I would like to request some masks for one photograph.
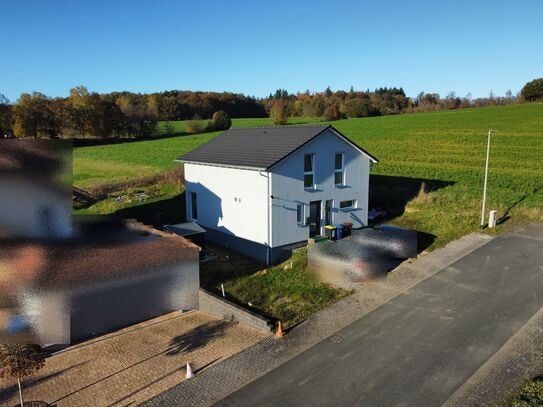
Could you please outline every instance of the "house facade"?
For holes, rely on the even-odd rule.
[[[193,220],[205,228],[209,240],[256,258],[267,264],[274,263],[290,252],[293,248],[305,245],[310,237],[324,234],[324,226],[351,222],[355,228],[366,226],[368,213],[368,193],[370,164],[378,160],[348,139],[331,126],[286,126],[279,127],[244,129],[230,129],[209,142],[179,158],[185,165],[185,171],[187,220]]]
[[[140,224],[125,225],[121,223],[114,228],[94,224],[95,232],[84,233],[69,241],[58,241],[34,242],[31,247],[35,248],[41,257],[32,283],[19,288],[22,312],[31,327],[37,342],[43,345],[66,345],[82,341],[144,321],[174,311],[185,311],[198,309],[199,282],[199,247],[179,236],[162,232]],[[29,242],[0,242],[0,263],[4,252],[16,253],[29,247]],[[20,274],[29,270],[14,270]]]

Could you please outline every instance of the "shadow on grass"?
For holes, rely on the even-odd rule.
[[[220,284],[246,276],[251,275],[263,269],[265,267],[258,261],[242,254],[224,248],[213,244],[207,243],[207,251],[217,256],[216,258],[211,261],[200,264],[200,283],[203,288],[216,294],[220,294]]]
[[[418,195],[422,191],[425,193],[430,193],[455,184],[453,181],[448,181],[418,178],[402,177],[398,176],[370,175],[369,200],[370,208],[380,208],[386,210],[388,214],[388,220],[403,215],[406,205]]]
[[[171,198],[122,209],[115,211],[113,216],[123,219],[134,219],[145,224],[154,226],[155,227],[160,227],[166,224],[177,224],[185,221],[185,191]]]
[[[512,210],[519,205],[527,198],[539,192],[543,189],[543,187],[539,187],[534,190],[530,193],[525,194],[515,201],[509,206],[506,209],[503,215],[497,220],[497,224],[500,225],[504,223],[510,219],[512,217],[509,215],[511,211]]]
[[[370,175],[369,204],[370,209],[379,208],[386,211],[387,215],[379,221],[385,222],[404,215],[407,204],[418,196],[420,192],[429,193],[454,185],[456,182],[450,181],[396,176],[374,175]],[[436,237],[435,235],[421,231],[417,231],[418,252],[423,251],[435,241]]]

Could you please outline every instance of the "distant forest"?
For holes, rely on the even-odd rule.
[[[232,93],[180,91],[170,91],[148,94],[125,92],[116,92],[105,94],[90,92],[83,86],[71,89],[68,98],[51,98],[38,92],[21,94],[16,102],[12,103],[0,93],[0,137],[64,138],[143,138],[155,135],[158,121],[194,120],[209,119],[217,112],[232,118],[253,118],[270,116],[276,124],[285,124],[290,116],[303,117],[322,117],[327,120],[452,109],[509,104],[518,102],[543,100],[543,78],[528,82],[518,96],[509,91],[503,96],[495,96],[491,91],[488,97],[473,99],[469,94],[461,98],[452,92],[443,97],[435,93],[421,93],[415,98],[407,97],[402,88],[379,88],[372,91],[343,90],[333,91],[328,87],[325,91],[290,94],[287,90],[279,89],[265,98],[258,98]],[[200,127],[201,131],[214,130],[211,124],[205,127]]]

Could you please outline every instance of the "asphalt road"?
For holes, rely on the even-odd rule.
[[[217,405],[247,406],[438,406],[449,398],[458,388],[543,306],[543,226],[535,225],[516,235],[505,235],[497,238],[399,296],[325,340],[221,401]]]

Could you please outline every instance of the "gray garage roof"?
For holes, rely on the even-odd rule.
[[[177,161],[264,169],[268,169],[309,142],[328,129],[332,129],[342,138],[369,157],[372,161],[377,162],[375,158],[348,139],[330,125],[313,125],[309,126],[284,126],[249,128],[236,128],[228,130],[206,143],[178,158]]]

